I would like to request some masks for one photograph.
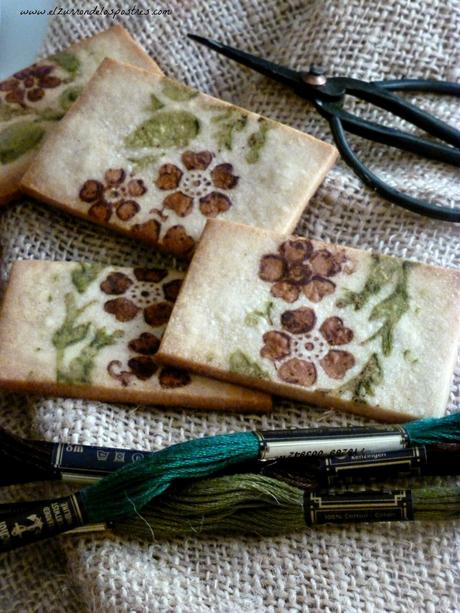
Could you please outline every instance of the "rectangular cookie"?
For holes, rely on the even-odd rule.
[[[457,352],[460,328],[460,272],[297,237],[293,237],[212,219],[207,225],[164,335],[157,358],[160,363],[189,368],[195,372],[252,387],[278,395],[392,421],[440,416],[446,409]]]
[[[208,218],[214,216],[281,231],[292,231],[309,199],[337,157],[335,148],[308,135],[198,92],[170,79],[107,59],[98,70],[77,103],[42,149],[22,181],[22,189],[35,197],[77,215],[110,227],[177,256],[190,256]]]
[[[19,261],[13,267],[0,316],[0,387],[10,390],[118,402],[188,406],[200,408],[260,411],[271,409],[271,397],[266,394],[190,374],[182,369],[157,366],[154,357],[184,275],[179,270],[154,268],[127,268],[70,262]]]
[[[16,73],[0,83],[0,205],[6,203],[19,194],[19,182],[33,159],[43,138],[63,116],[105,57],[110,57],[162,74],[158,66],[122,26],[116,25],[108,30],[81,41]]]

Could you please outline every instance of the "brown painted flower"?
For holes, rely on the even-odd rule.
[[[115,209],[116,216],[122,221],[129,221],[139,212],[140,208],[137,199],[146,193],[147,189],[141,179],[132,178],[128,180],[124,169],[120,168],[118,169],[108,169],[104,174],[104,182],[93,179],[88,179],[82,186],[79,193],[79,197],[82,201],[91,205],[88,211],[88,215],[96,221],[104,223],[108,222]]]
[[[335,291],[336,285],[330,278],[342,272],[351,273],[352,269],[350,260],[343,250],[332,250],[324,248],[315,250],[311,241],[301,238],[287,240],[282,243],[276,254],[269,254],[262,256],[259,266],[259,276],[262,280],[272,284],[271,291],[272,295],[290,303],[295,302],[302,293],[312,302],[316,303]]]
[[[120,322],[127,322],[132,320],[142,311],[144,322],[153,328],[161,328],[157,334],[145,331],[128,341],[128,350],[134,354],[127,362],[127,369],[120,360],[113,360],[108,364],[107,369],[111,377],[118,380],[124,386],[128,386],[134,377],[142,381],[150,379],[159,369],[153,357],[159,349],[163,327],[168,320],[182,283],[182,279],[178,278],[163,282],[168,275],[166,270],[154,268],[134,268],[133,277],[122,272],[112,272],[101,282],[100,287],[105,294],[116,297],[109,300],[104,304],[104,310],[113,315]],[[186,385],[191,381],[190,375],[181,369],[162,367],[158,375],[160,385],[164,388],[174,388]]]
[[[355,365],[355,357],[346,350],[334,348],[350,343],[353,339],[353,331],[345,326],[343,320],[336,316],[326,318],[315,334],[316,315],[312,308],[302,307],[297,309],[285,311],[281,317],[282,332],[274,330],[264,333],[263,338],[264,344],[260,351],[261,356],[271,360],[275,365],[279,378],[288,383],[309,387],[316,383],[318,365],[322,368],[330,379],[342,379],[350,368]]]
[[[105,294],[118,297],[109,300],[104,303],[104,310],[113,315],[119,322],[127,322],[133,320],[142,310],[144,321],[153,328],[165,325],[168,320],[172,310],[174,301],[180,288],[181,280],[176,279],[161,285],[162,280],[168,275],[168,270],[153,268],[134,268],[134,279],[122,272],[111,272],[99,286]]]
[[[181,160],[185,170],[171,163],[163,164],[160,168],[155,183],[156,187],[163,191],[173,191],[163,199],[163,206],[161,210],[153,209],[164,220],[164,210],[168,209],[173,211],[180,217],[188,216],[192,211],[196,202],[202,214],[207,217],[214,217],[228,210],[232,204],[231,200],[223,191],[231,190],[237,185],[239,177],[233,174],[233,164],[225,163],[219,164],[210,169],[211,164],[214,154],[209,151],[194,152],[187,151],[182,154]]]
[[[26,108],[25,99],[30,102],[36,102],[40,100],[44,97],[46,89],[58,87],[61,83],[61,79],[51,74],[55,66],[47,64],[33,64],[33,65],[14,74],[9,78],[0,83],[0,92],[6,92],[5,101],[9,103],[16,103]]]

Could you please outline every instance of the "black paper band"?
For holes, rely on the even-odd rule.
[[[304,492],[304,514],[305,522],[308,526],[331,523],[335,524],[388,521],[402,521],[413,520],[413,512],[412,499],[410,490],[391,490],[382,492],[373,491],[337,493],[339,494]]]
[[[150,452],[126,449],[99,447],[75,444],[57,443],[54,447],[52,454],[52,465],[64,473],[83,475],[87,474],[94,477],[103,476],[116,470],[127,464],[139,461],[152,454]]]
[[[61,533],[85,524],[85,516],[78,493],[67,497],[44,501],[38,501],[34,505],[28,504],[26,508],[18,513],[14,513],[8,516],[2,515],[0,522],[0,551],[8,551]]]

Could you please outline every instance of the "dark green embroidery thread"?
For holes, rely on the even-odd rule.
[[[360,372],[346,383],[341,386],[330,391],[341,394],[342,393],[351,392],[352,396],[352,400],[364,402],[367,395],[368,396],[373,396],[375,392],[375,388],[383,382],[383,371],[377,354],[373,353]]]
[[[182,84],[173,82],[168,80],[164,82],[162,92],[165,96],[174,101],[186,101],[191,99],[197,96],[199,92],[196,91]]]
[[[272,311],[274,307],[274,302],[270,301],[266,303],[264,310],[254,310],[248,313],[245,318],[245,324],[252,327],[256,326],[259,322],[260,318],[266,320],[269,325],[274,325],[271,315]]]
[[[30,150],[37,146],[45,134],[45,129],[37,123],[29,121],[19,121],[7,127],[0,132],[0,163],[6,164],[14,161]]]
[[[214,133],[214,137],[216,140],[219,147],[231,150],[233,146],[233,140],[235,133],[240,132],[244,129],[247,123],[247,115],[237,109],[229,108],[219,114],[211,119],[212,123],[216,124],[216,129]]]
[[[101,271],[105,267],[101,264],[85,263],[79,264],[77,269],[73,270],[71,274],[71,279],[73,284],[79,293],[84,293],[88,287],[97,277]]]
[[[182,110],[172,111],[160,111],[155,112],[154,116],[144,122],[129,135],[125,140],[125,144],[130,148],[155,147],[181,147],[186,146],[196,137],[200,130],[200,123],[197,117],[191,113]]]
[[[245,353],[238,349],[229,356],[229,368],[231,372],[236,373],[255,378],[268,380],[271,378],[268,372],[261,368],[256,362],[251,360]]]

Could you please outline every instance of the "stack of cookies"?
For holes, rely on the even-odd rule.
[[[460,332],[460,273],[290,235],[313,194],[338,156],[335,148],[299,131],[171,81],[121,27],[114,27],[14,75],[0,84],[0,201],[5,203],[21,191],[41,202],[119,232],[191,265],[159,268],[126,268],[95,263],[27,261],[14,264],[0,317],[0,385],[6,389],[112,401],[254,411],[270,409],[273,394],[393,421],[441,415],[446,407]]]

